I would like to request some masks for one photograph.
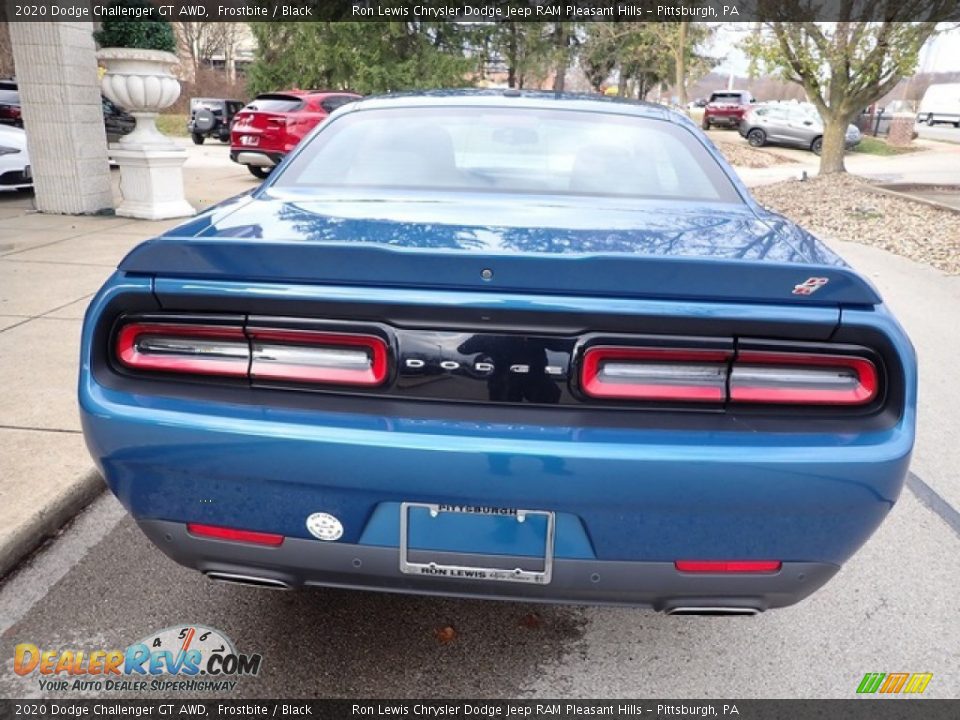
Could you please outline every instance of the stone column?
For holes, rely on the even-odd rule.
[[[35,201],[39,211],[59,214],[90,214],[113,209],[114,205],[100,92],[91,22],[10,22],[9,26],[35,189]]]

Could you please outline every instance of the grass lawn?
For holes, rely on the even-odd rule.
[[[184,114],[162,114],[157,117],[156,123],[157,127],[162,133],[173,136],[188,136],[187,127],[188,116]]]
[[[922,148],[913,146],[907,147],[897,147],[889,145],[885,140],[870,136],[864,136],[859,145],[849,152],[883,156],[889,156],[910,153],[921,150]]]

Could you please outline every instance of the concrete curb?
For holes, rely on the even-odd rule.
[[[91,469],[73,480],[51,501],[29,515],[6,537],[0,541],[0,578],[4,577],[46,540],[54,536],[85,507],[104,491],[106,486],[98,471]]]
[[[944,186],[937,184],[929,184],[929,185],[910,183],[885,184],[879,184],[873,183],[871,188],[874,192],[903,199],[935,208],[956,214],[960,214],[960,209],[931,199],[916,196],[902,190],[891,189],[890,185],[902,185],[906,188],[916,188],[921,190],[925,187],[935,188]]]

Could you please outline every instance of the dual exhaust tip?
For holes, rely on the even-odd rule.
[[[753,616],[762,612],[761,608],[741,606],[676,606],[665,609],[665,614],[669,615],[684,616]]]
[[[289,583],[275,578],[238,574],[215,571],[210,571],[205,574],[210,579],[219,582],[262,588],[280,590],[289,590],[293,588]]]

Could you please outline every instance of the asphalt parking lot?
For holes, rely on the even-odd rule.
[[[749,618],[668,617],[641,610],[552,606],[427,598],[333,590],[287,593],[214,584],[168,560],[139,533],[112,495],[105,495],[0,586],[1,697],[43,697],[35,676],[24,678],[13,673],[13,647],[25,641],[49,648],[119,648],[168,626],[197,623],[221,629],[243,652],[263,654],[263,669],[257,677],[245,679],[223,697],[699,697],[852,697],[866,672],[933,672],[926,697],[960,698],[960,478],[960,394],[956,382],[956,359],[960,354],[960,279],[867,246],[838,243],[833,246],[880,288],[911,335],[920,356],[921,388],[919,433],[911,479],[886,523],[828,586],[798,606]],[[213,143],[191,151],[197,163],[222,163],[225,150]]]

